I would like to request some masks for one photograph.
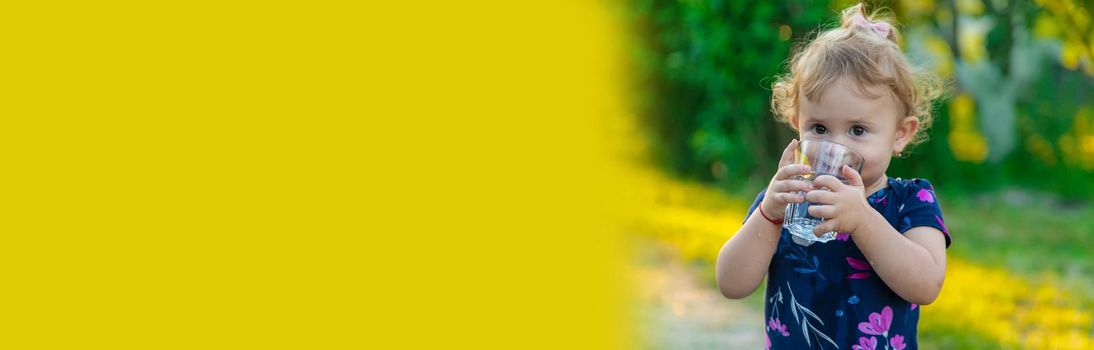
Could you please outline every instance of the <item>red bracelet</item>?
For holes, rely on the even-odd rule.
[[[768,217],[764,212],[762,208],[762,202],[761,205],[758,205],[758,208],[761,215],[768,221],[776,225],[782,225],[784,220],[780,219],[776,220]]]

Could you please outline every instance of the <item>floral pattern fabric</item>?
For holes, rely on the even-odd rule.
[[[792,242],[788,232],[784,228],[769,269],[765,297],[766,339],[765,349],[917,350],[917,326],[920,312],[918,305],[907,302],[893,292],[874,272],[870,264],[849,235],[841,232],[834,241],[803,246]],[[947,247],[952,243],[933,187],[927,180],[890,178],[887,187],[868,196],[868,203],[883,216],[896,231],[902,234],[914,227],[929,226],[943,232]],[[763,198],[766,188],[758,196],[748,212],[750,216]]]

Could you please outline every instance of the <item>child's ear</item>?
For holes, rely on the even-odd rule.
[[[795,115],[791,115],[788,119],[790,126],[793,130],[798,131],[798,117],[795,113]]]
[[[907,145],[912,141],[918,129],[919,121],[916,116],[909,116],[900,120],[897,126],[896,135],[896,140],[893,146],[893,153],[898,154],[902,153]]]

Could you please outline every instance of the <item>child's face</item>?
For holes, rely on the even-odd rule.
[[[845,77],[828,87],[818,101],[810,101],[803,95],[799,97],[798,115],[793,121],[802,140],[811,139],[827,140],[845,145],[861,155],[866,162],[861,174],[867,190],[876,189],[894,154],[903,150],[918,126],[918,120],[914,117],[901,116],[901,108],[898,101],[883,87],[868,89],[870,93],[880,97],[872,98],[861,96],[855,82],[850,78]]]

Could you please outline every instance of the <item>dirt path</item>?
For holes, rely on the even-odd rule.
[[[741,301],[732,301],[725,298],[704,278],[700,278],[698,270],[681,262],[669,247],[653,240],[641,240],[636,250],[635,275],[643,289],[638,293],[640,327],[639,332],[644,341],[643,348],[650,349],[763,349],[763,313],[753,309]]]

